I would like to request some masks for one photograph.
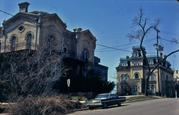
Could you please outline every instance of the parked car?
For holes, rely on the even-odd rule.
[[[116,105],[120,106],[122,102],[123,102],[127,99],[124,97],[120,97],[115,94],[105,93],[101,94],[98,94],[94,99],[90,100],[87,102],[87,106],[90,108],[98,107],[102,107],[105,108],[112,105]]]

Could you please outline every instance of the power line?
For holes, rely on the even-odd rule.
[[[126,47],[132,45],[136,45],[139,43],[135,42],[137,43],[129,43],[118,45],[113,46],[109,46],[102,44],[96,44],[103,47],[102,49],[99,49],[95,52],[107,52],[116,50],[117,51],[131,52],[133,52],[125,49],[125,48],[120,49],[122,48],[119,47],[124,47],[125,46]],[[144,40],[147,41],[151,41],[151,39],[146,39],[148,40]],[[152,41],[154,40],[153,38]],[[111,49],[113,50],[108,50]],[[107,46],[107,47],[106,48],[106,46]]]
[[[175,39],[170,40],[163,38],[161,39],[164,41],[170,42],[174,43],[179,44],[179,42],[176,38],[178,38],[176,36],[177,34],[172,33],[164,31],[161,32],[164,34],[170,36],[173,38],[175,38]]]
[[[114,46],[115,47],[120,47],[133,45],[138,44],[136,43],[125,43],[127,44],[123,44]]]
[[[105,45],[101,44],[96,44],[99,46],[104,47],[110,49],[122,51],[127,52],[132,52],[130,51],[125,49],[117,48]]]
[[[5,11],[1,10],[0,11],[0,12],[4,13],[8,15],[13,16],[13,15]]]
[[[172,35],[172,36],[176,36],[177,34],[172,32],[162,31],[161,32],[161,33],[169,36]]]
[[[170,40],[163,38],[160,39],[167,42],[169,42],[179,44],[179,41],[175,40],[177,39]]]
[[[124,48],[124,45],[126,48],[127,46],[136,45],[136,43],[126,43],[127,44],[115,45],[115,46],[112,46],[112,47],[115,47],[116,48],[117,47],[117,48],[123,47],[123,49],[126,49]],[[110,50],[109,49],[108,47],[106,48],[106,47],[104,47],[99,49],[99,48],[97,52],[114,51],[114,49],[112,49],[110,48]],[[115,49],[115,50],[117,50]],[[110,46],[111,47],[111,46]]]
[[[109,53],[116,52],[121,52],[121,50],[108,49],[104,50],[97,50],[94,52],[106,52],[104,53],[111,52]]]
[[[110,51],[116,50],[116,51],[124,51],[124,52],[130,52],[131,53],[132,51],[129,50],[126,50],[125,48],[119,48],[119,47],[130,46],[130,45],[135,45],[138,44],[137,42],[136,43],[126,43],[126,44],[116,45],[116,46],[108,46],[103,44],[97,44],[99,46],[103,47],[103,49],[101,49],[95,52],[109,52]],[[149,41],[149,39],[144,41]],[[112,49],[112,50],[109,50],[109,49]],[[154,40],[153,38],[152,40]],[[151,41],[151,40],[150,40]]]

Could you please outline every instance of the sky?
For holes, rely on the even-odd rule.
[[[133,22],[134,17],[137,16],[139,9],[143,8],[144,14],[148,18],[149,24],[153,23],[159,19],[160,21],[159,30],[160,28],[160,43],[164,48],[164,54],[167,54],[175,49],[179,48],[179,44],[172,42],[173,38],[179,41],[179,2],[176,2],[176,0],[25,0],[30,3],[29,11],[35,11],[33,10],[43,11],[51,13],[55,13],[67,24],[67,28],[72,31],[75,27],[80,27],[84,29],[89,29],[97,39],[97,43],[95,53],[96,56],[101,58],[101,64],[105,65],[109,67],[108,75],[109,81],[115,81],[116,77],[116,68],[120,62],[120,58],[124,58],[127,56],[131,56],[132,47],[139,45],[139,41],[135,40],[129,39],[127,35],[135,30],[135,26]],[[14,15],[19,11],[18,7],[18,3],[26,1],[22,0],[0,0],[0,9]],[[151,55],[156,55],[156,51],[153,46],[156,42],[156,32],[151,31],[148,35],[144,42],[146,49],[147,53]],[[173,69],[179,69],[179,53],[176,53],[168,58],[172,66]],[[0,21],[1,23],[12,16],[0,12]],[[102,46],[110,46],[107,48]]]

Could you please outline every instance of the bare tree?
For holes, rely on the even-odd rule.
[[[11,90],[9,96],[9,98],[15,97],[15,99],[18,95],[22,95],[26,96],[30,94],[31,95],[46,95],[51,93],[55,93],[52,90],[53,82],[63,75],[61,71],[63,67],[61,63],[62,59],[62,52],[59,50],[61,49],[57,50],[55,48],[51,47],[51,49],[50,49],[44,45],[44,46],[35,51],[34,50],[30,50],[18,51],[1,54],[0,55],[0,70],[4,70],[0,72],[1,79],[0,77],[1,82],[2,81],[9,81],[9,86]]]
[[[153,24],[149,24],[148,19],[145,17],[144,16],[143,10],[141,9],[140,8],[138,16],[134,18],[134,24],[136,25],[137,29],[137,30],[132,33],[131,33],[128,35],[130,39],[138,39],[140,42],[140,48],[142,52],[143,58],[144,63],[145,61],[145,65],[148,70],[148,73],[146,77],[145,75],[145,95],[148,95],[148,88],[149,78],[153,73],[159,66],[162,62],[165,62],[168,57],[175,53],[179,52],[179,49],[177,49],[173,51],[166,55],[163,59],[159,61],[160,60],[156,61],[159,62],[153,66],[155,67],[151,68],[148,61],[146,52],[144,48],[144,39],[146,39],[147,35],[151,32],[149,31],[155,30],[153,31],[157,32],[157,38],[158,36],[159,28],[158,30],[159,20],[155,21],[157,22]]]

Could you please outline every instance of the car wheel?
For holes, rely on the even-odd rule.
[[[116,105],[121,106],[121,103],[120,102]]]
[[[94,107],[92,106],[87,107],[91,110],[92,109],[94,109]]]

